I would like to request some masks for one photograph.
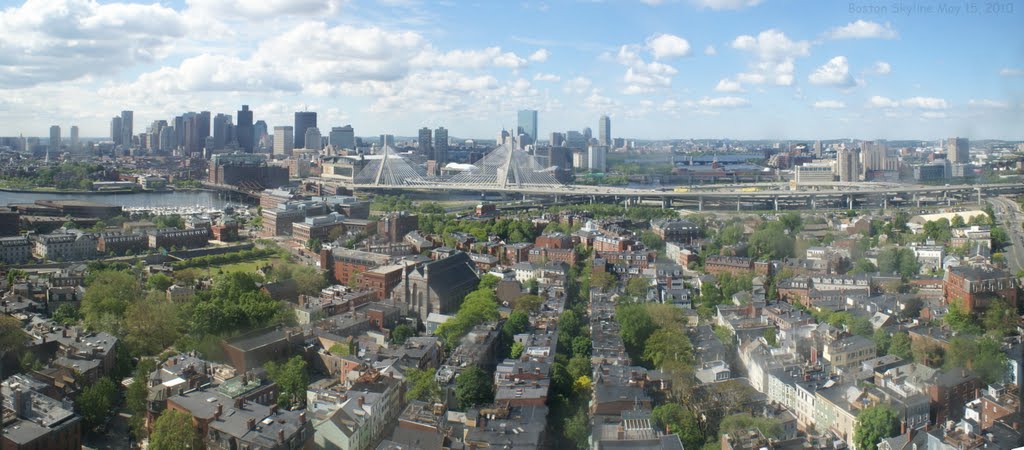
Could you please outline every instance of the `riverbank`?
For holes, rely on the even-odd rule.
[[[0,187],[0,192],[40,194],[78,195],[104,195],[127,194],[133,194],[137,193],[144,194],[151,194],[172,193],[177,191],[173,189],[151,190],[142,189],[124,190],[105,190],[101,191],[81,190],[61,190],[54,188],[12,188]]]

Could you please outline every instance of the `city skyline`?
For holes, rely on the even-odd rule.
[[[7,72],[0,74],[0,135],[45,136],[50,125],[79,126],[81,137],[107,136],[113,111],[133,110],[140,124],[170,119],[186,110],[233,114],[244,104],[271,127],[293,125],[295,111],[317,111],[323,135],[333,126],[351,124],[362,137],[382,134],[413,135],[419,128],[443,126],[455,137],[488,138],[501,128],[515,130],[517,110],[538,110],[540,140],[552,133],[597,126],[597,118],[606,113],[615,124],[614,137],[646,139],[683,138],[786,139],[941,139],[955,134],[973,139],[1024,139],[1018,126],[1024,116],[1024,62],[1020,55],[1021,32],[1012,32],[1022,12],[975,13],[932,10],[896,11],[890,3],[787,4],[776,0],[713,0],[490,5],[462,8],[453,3],[312,0],[299,6],[286,3],[248,6],[225,0],[154,5],[80,0],[31,1],[0,10],[0,43],[11,50]],[[457,35],[436,27],[442,20],[461,31]],[[593,26],[612,21],[626,26]]]

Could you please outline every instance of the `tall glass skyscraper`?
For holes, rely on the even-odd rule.
[[[308,128],[317,128],[317,113],[305,111],[303,112],[295,112],[294,117],[294,148],[306,148],[305,143],[305,133]]]
[[[520,110],[518,113],[517,128],[517,135],[525,134],[529,136],[529,140],[524,143],[532,143],[536,141],[538,137],[538,114],[536,110]]]

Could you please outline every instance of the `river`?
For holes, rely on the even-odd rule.
[[[50,199],[76,199],[127,207],[198,207],[222,209],[228,202],[225,198],[220,198],[216,192],[204,191],[180,191],[160,193],[141,192],[135,193],[95,194],[65,194],[26,192],[12,192],[0,191],[0,205],[7,205],[13,203],[32,203],[37,200]]]

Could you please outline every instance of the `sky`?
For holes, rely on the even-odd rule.
[[[0,0],[0,135],[47,136],[50,125],[79,126],[83,137],[108,136],[110,118],[126,108],[134,111],[136,134],[154,120],[169,120],[187,110],[234,114],[245,103],[270,126],[292,124],[294,111],[318,111],[320,132],[349,123],[360,137],[386,133],[414,137],[418,128],[445,126],[452,137],[493,139],[502,128],[515,129],[517,109],[537,109],[542,141],[553,131],[595,129],[600,115],[610,115],[613,137],[644,139],[688,138],[777,139],[939,139],[955,135],[978,139],[1024,139],[1024,3],[1008,0],[1004,3],[879,0],[826,1],[766,0],[528,0],[463,2],[452,0],[180,0],[158,3],[81,0]]]

